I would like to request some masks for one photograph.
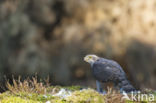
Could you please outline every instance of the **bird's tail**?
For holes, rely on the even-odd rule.
[[[131,92],[131,91],[135,91],[136,90],[126,78],[124,78],[118,82],[117,87],[121,88],[120,89],[120,91]]]

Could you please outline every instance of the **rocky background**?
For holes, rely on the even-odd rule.
[[[89,65],[83,61],[83,57],[87,54],[93,53],[99,56],[115,60],[120,63],[128,75],[128,77],[132,83],[137,88],[149,88],[156,89],[155,85],[156,85],[156,35],[156,0],[1,0],[0,3],[0,83],[4,85],[5,81],[4,76],[8,78],[12,78],[12,75],[17,76],[21,75],[23,77],[31,76],[36,74],[41,78],[50,77],[50,82],[54,85],[79,85],[95,87],[95,81],[91,73]]]

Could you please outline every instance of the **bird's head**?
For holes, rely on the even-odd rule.
[[[86,55],[84,58],[84,62],[85,61],[91,64],[92,65],[95,61],[99,59],[99,57],[93,54],[88,54],[90,55]]]

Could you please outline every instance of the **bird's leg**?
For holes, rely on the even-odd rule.
[[[114,88],[115,90],[119,90],[119,86],[118,88],[117,83],[114,83]]]
[[[99,93],[103,93],[102,86],[101,88],[101,84],[97,79],[96,81],[97,90]]]
[[[119,83],[114,83],[114,89],[119,90],[121,94],[122,93],[124,92],[123,88],[122,88],[117,84]]]

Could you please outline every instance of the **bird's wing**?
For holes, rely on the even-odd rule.
[[[124,73],[123,69],[122,68],[117,62],[112,60],[108,60],[108,63],[117,68],[121,70],[120,71]]]
[[[96,61],[93,65],[93,73],[97,79],[98,79],[102,81],[107,81],[116,80],[121,77],[125,77],[125,73],[124,72],[120,66],[120,65],[116,63],[113,61],[99,60],[100,61]]]

